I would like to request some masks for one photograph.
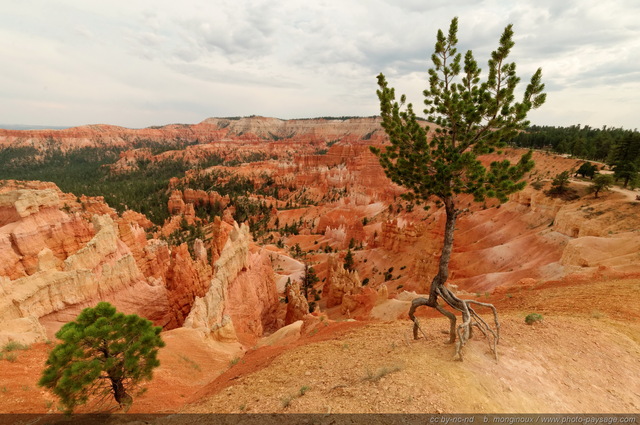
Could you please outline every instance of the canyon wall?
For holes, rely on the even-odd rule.
[[[0,147],[33,147],[39,150],[45,150],[52,147],[59,147],[65,150],[91,146],[107,148],[111,146],[131,147],[138,141],[162,142],[169,140],[178,140],[201,143],[240,141],[246,144],[252,142],[275,142],[276,146],[281,141],[295,138],[297,142],[329,142],[345,138],[352,140],[381,138],[383,134],[379,118],[286,120],[255,116],[234,119],[224,118],[209,118],[198,124],[177,124],[139,129],[132,129],[103,124],[82,126],[59,130],[12,130],[0,129]]]
[[[223,229],[228,224],[217,221],[212,225],[211,234],[219,239],[210,243],[217,262],[209,264],[207,251],[198,239],[195,244],[195,259],[189,252],[186,245],[170,246],[160,239],[149,239],[140,224],[146,225],[144,217],[130,211],[120,216],[104,205],[90,208],[107,214],[92,214],[80,198],[60,192],[53,184],[14,182],[4,182],[0,190],[0,255],[3,259],[0,271],[0,342],[17,338],[39,340],[50,338],[61,325],[75,318],[81,309],[94,305],[99,301],[110,301],[122,312],[138,314],[169,330],[183,325],[192,326],[203,299],[210,293],[222,292],[225,296],[212,303],[209,296],[207,326],[211,329],[223,322],[223,313],[233,317],[240,333],[256,338],[276,326],[276,310],[278,306],[274,274],[268,256],[261,252],[250,252],[251,237],[246,226]]]

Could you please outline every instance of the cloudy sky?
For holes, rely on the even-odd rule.
[[[392,85],[419,106],[438,28],[447,29],[452,17],[459,16],[459,51],[472,50],[483,68],[505,25],[514,23],[516,45],[511,54],[524,83],[541,66],[548,93],[547,103],[529,116],[534,124],[640,127],[640,3],[636,0],[187,0],[112,0],[105,2],[78,0],[4,0],[0,22],[0,124],[34,124],[68,126],[103,123],[135,128],[172,123],[197,123],[208,117],[259,115],[288,119],[305,117],[378,114],[375,76],[382,71]]]

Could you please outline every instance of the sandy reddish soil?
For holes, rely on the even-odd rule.
[[[503,338],[500,348],[500,362],[495,362],[483,340],[474,340],[466,349],[464,363],[451,362],[452,347],[443,343],[446,337],[440,334],[444,327],[442,321],[431,320],[425,323],[426,331],[434,340],[410,341],[410,323],[406,321],[371,325],[332,341],[309,345],[289,351],[275,361],[269,368],[239,379],[235,385],[184,409],[185,412],[283,412],[290,413],[313,412],[321,413],[374,412],[427,412],[432,413],[455,412],[634,412],[640,408],[640,385],[630,377],[640,374],[639,345],[607,323],[594,319],[583,320],[561,316],[548,316],[544,324],[533,326],[525,325],[522,315],[508,314],[503,316]]]
[[[213,359],[192,346],[179,348],[169,344],[161,356],[162,364],[144,395],[137,397],[131,412],[338,412],[634,412],[640,411],[640,369],[640,306],[636,301],[640,295],[640,278],[576,283],[562,281],[485,298],[497,305],[501,313],[502,331],[498,363],[490,354],[486,342],[477,335],[465,349],[465,362],[452,362],[453,347],[445,343],[447,322],[442,318],[422,318],[423,326],[430,340],[411,341],[411,324],[407,321],[381,323],[369,322],[337,322],[320,328],[319,332],[288,347],[267,347],[251,351],[239,360]],[[16,362],[0,361],[0,412],[42,413],[55,411],[54,397],[35,385],[51,345],[37,344],[19,353]],[[534,311],[544,314],[544,322],[531,326],[524,324],[525,315]]]
[[[333,323],[321,327],[310,335],[288,346],[263,347],[257,350],[250,350],[244,356],[212,357],[202,344],[188,338],[163,338],[168,345],[160,351],[161,366],[155,370],[153,380],[142,387],[147,389],[142,395],[137,397],[129,413],[169,413],[176,412],[188,402],[193,402],[203,395],[233,385],[237,377],[249,374],[269,366],[271,362],[288,349],[310,343],[334,338],[352,329],[364,326],[364,322],[349,321]],[[36,385],[53,344],[38,343],[31,346],[26,350],[13,351],[18,354],[15,361],[0,360],[0,413],[57,413],[56,398],[49,392]],[[99,409],[91,408],[79,409],[76,412],[116,411],[113,404],[109,404]],[[206,386],[206,393],[200,390]]]
[[[621,305],[622,300],[634,300],[640,293],[640,279],[597,282],[587,285],[562,285],[525,291],[494,300],[502,312],[502,339],[499,348],[500,360],[496,362],[482,338],[475,337],[465,349],[465,362],[452,362],[453,347],[445,343],[446,319],[423,319],[423,326],[431,340],[411,341],[411,322],[405,321],[373,324],[330,341],[306,345],[283,354],[269,368],[238,379],[236,384],[221,391],[212,388],[211,395],[185,408],[184,412],[428,412],[433,413],[456,412],[637,412],[640,408],[640,382],[633,376],[640,376],[640,307],[637,303]],[[524,324],[524,317],[531,311],[543,312],[545,318],[542,323],[531,326]],[[368,379],[386,373],[378,382]],[[300,396],[302,387],[309,388]]]
[[[611,191],[623,194],[627,200],[631,201],[635,201],[637,200],[636,196],[640,195],[639,191],[627,189],[619,186],[615,186],[608,189]],[[593,182],[590,180],[580,180],[573,178],[575,179],[570,179],[570,182],[581,186],[590,186]],[[606,193],[605,191],[601,193]]]

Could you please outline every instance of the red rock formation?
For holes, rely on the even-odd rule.
[[[327,279],[322,292],[323,297],[326,298],[326,305],[328,309],[337,306],[342,305],[343,299],[346,295],[352,295],[360,293],[362,289],[361,282],[357,271],[351,271],[345,270],[342,262],[336,261],[333,257],[329,257],[328,272]]]
[[[288,325],[304,318],[309,312],[309,307],[307,299],[304,296],[301,291],[300,284],[296,281],[292,281],[285,289],[287,301],[287,307],[285,319],[285,325]]]
[[[181,326],[188,315],[195,299],[204,296],[209,288],[212,271],[211,267],[204,261],[193,261],[188,250],[187,245],[183,243],[179,246],[173,248],[171,252],[171,258],[166,277],[166,286],[169,305],[170,321],[164,326],[170,329]]]
[[[290,120],[286,121],[273,118],[257,117],[248,117],[239,119],[210,118],[198,124],[192,125],[182,125],[178,124],[141,129],[131,129],[107,125],[91,125],[60,130],[8,130],[0,129],[0,146],[32,146],[38,149],[44,149],[53,145],[64,150],[89,146],[133,146],[135,142],[142,140],[159,143],[168,140],[183,140],[204,143],[238,141],[245,143],[262,143],[268,141],[277,146],[279,141],[293,138],[306,139],[305,144],[312,140],[317,144],[346,138],[355,141],[368,135],[372,136],[381,131],[379,118],[360,118],[344,120]],[[135,158],[140,154],[127,154]]]
[[[218,340],[228,334],[230,329],[243,342],[251,346],[265,330],[272,330],[276,327],[277,311],[279,302],[275,282],[275,277],[267,251],[250,252],[251,237],[247,226],[236,226],[228,234],[228,238],[215,263],[215,269],[207,293],[202,297],[197,297],[189,314],[185,321],[184,326],[201,330],[202,334]]]
[[[51,334],[62,324],[74,318],[81,309],[102,300],[111,302],[124,312],[140,314],[169,329],[182,325],[196,299],[204,296],[211,287],[212,277],[225,275],[229,297],[216,308],[233,318],[239,335],[249,334],[254,339],[275,327],[278,302],[272,268],[268,255],[262,253],[250,254],[248,229],[244,228],[240,242],[229,226],[218,219],[210,227],[212,256],[217,259],[232,256],[241,243],[239,268],[232,272],[218,261],[215,269],[209,264],[207,250],[201,240],[194,243],[194,260],[185,244],[172,248],[162,241],[148,238],[143,226],[149,227],[150,223],[139,213],[127,212],[119,217],[97,199],[83,198],[80,204],[50,184],[11,184],[0,187],[0,253],[3,259],[0,269],[0,323],[14,323],[16,329],[39,318]],[[108,211],[114,215],[94,215],[89,222],[86,203],[91,203],[96,211]],[[41,329],[30,327],[34,338],[45,339]]]
[[[90,223],[86,222],[81,215],[68,213],[62,209],[63,200],[60,192],[52,188],[40,189],[19,189],[11,190],[10,186],[4,186],[0,195],[0,256],[3,260],[0,266],[0,275],[6,276],[13,280],[18,278],[32,275],[41,269],[40,260],[45,256],[50,259],[49,265],[61,267],[61,263],[72,253],[77,251],[89,241],[94,233]]]
[[[248,346],[254,345],[258,338],[266,333],[275,331],[277,327],[277,312],[279,305],[279,299],[276,289],[275,276],[267,250],[260,250],[254,253],[249,253],[246,266],[230,284],[228,293],[229,298],[225,305],[224,314],[229,315],[233,321],[236,332],[240,341]]]

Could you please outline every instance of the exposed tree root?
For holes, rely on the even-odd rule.
[[[433,308],[450,319],[449,343],[456,342],[456,346],[454,360],[463,360],[462,349],[471,337],[473,328],[478,329],[485,337],[489,343],[490,348],[495,357],[498,361],[497,348],[499,337],[500,325],[496,308],[492,304],[484,303],[474,300],[463,300],[459,298],[443,285],[436,290],[436,294],[445,301],[445,303],[455,310],[461,312],[462,316],[462,323],[456,327],[456,318],[455,314],[443,308],[437,301],[437,297],[433,300],[426,298],[417,298],[413,300],[409,313],[410,319],[414,322],[413,331],[414,339],[418,339],[418,329],[427,338],[425,332],[421,329],[415,314],[416,309],[421,306],[428,306]],[[494,321],[493,327],[486,321],[474,310],[473,305],[477,305],[491,309],[493,313]]]
[[[414,325],[414,339],[418,339],[416,332],[416,329],[419,329],[423,336],[424,336],[425,340],[429,338],[427,336],[426,334],[422,329],[420,326],[418,319],[414,317],[413,319]]]

